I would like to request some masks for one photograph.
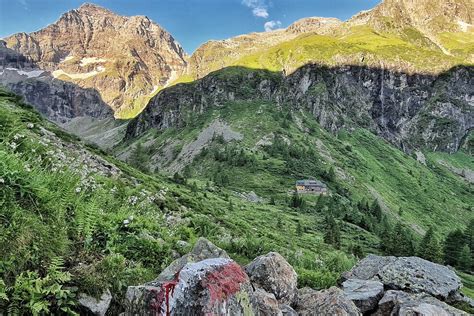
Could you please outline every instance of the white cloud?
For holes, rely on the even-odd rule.
[[[257,17],[261,17],[266,19],[267,18],[269,17],[269,13],[268,13],[267,9],[259,7],[252,9],[252,11],[253,15]]]
[[[242,0],[242,4],[252,9],[252,12],[255,17],[260,17],[266,19],[270,16],[269,15],[267,8],[266,0]]]
[[[264,28],[266,32],[268,32],[276,29],[281,27],[282,25],[281,21],[277,21],[271,20],[273,21],[269,21],[264,24]]]

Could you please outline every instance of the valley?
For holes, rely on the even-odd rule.
[[[473,280],[474,252],[474,51],[473,2],[465,0],[431,1],[385,0],[373,9],[357,14],[345,22],[335,18],[304,18],[283,29],[209,41],[188,55],[169,32],[145,16],[124,17],[91,3],[64,13],[58,21],[36,32],[15,34],[0,41],[0,244],[0,314],[71,314],[102,315],[165,314],[165,307],[179,314],[182,287],[199,275],[192,263],[205,265],[207,283],[189,291],[210,287],[203,295],[218,305],[191,306],[192,313],[283,315],[311,315],[328,300],[349,315],[388,315],[386,300],[393,300],[392,315],[402,315],[403,308],[422,308],[426,304],[449,315],[474,312]],[[342,282],[382,282],[382,291],[368,303],[351,298]],[[273,280],[283,287],[291,279],[291,300],[258,279],[259,273],[250,268],[257,263],[282,271]],[[411,277],[411,265],[418,266],[422,281],[410,279],[407,286],[386,284],[387,272],[399,263],[401,267],[393,273]],[[298,180],[317,180],[327,188],[327,194],[298,193],[295,186]],[[438,279],[438,269],[448,269],[457,282]],[[447,295],[434,295],[431,288],[453,287]],[[381,270],[368,279],[358,276],[372,273],[371,259]],[[95,311],[101,299],[108,302],[104,313]],[[227,285],[227,272],[240,282]],[[315,308],[308,296],[323,304]],[[426,286],[425,282],[448,282]]]

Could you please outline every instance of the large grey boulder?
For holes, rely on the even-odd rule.
[[[384,297],[380,300],[378,309],[375,315],[378,316],[394,315],[401,316],[455,316],[468,315],[468,314],[449,305],[425,293],[410,293],[399,291],[390,290],[385,293]]]
[[[445,301],[456,295],[462,285],[461,281],[454,271],[447,267],[423,259],[418,257],[385,257],[370,255],[358,263],[349,273],[343,274],[343,279],[354,278],[364,280],[376,280],[382,282],[386,288],[396,290],[402,290],[410,292],[423,292]]]
[[[307,288],[305,288],[298,290],[298,294],[296,306],[296,312],[302,316],[325,315],[350,316],[362,315],[356,306],[352,301],[345,297],[344,292],[340,289],[332,286],[330,289],[322,291],[317,291]]]
[[[345,297],[353,301],[358,308],[363,313],[376,309],[378,302],[382,297],[384,293],[384,287],[382,283],[378,281],[369,280],[349,279],[342,284],[343,289]]]
[[[128,287],[125,303],[126,310],[125,315],[179,315],[255,315],[255,308],[252,301],[252,295],[253,291],[248,277],[240,266],[232,260],[223,258],[213,258],[194,263],[189,263],[182,269],[174,281],[163,282],[156,286]]]
[[[165,269],[164,269],[154,281],[149,283],[148,285],[153,285],[160,282],[173,280],[178,272],[188,263],[197,262],[207,259],[216,258],[230,258],[226,252],[215,245],[205,238],[201,237],[195,244],[191,252],[179,258],[174,261]]]
[[[258,315],[263,316],[284,316],[279,306],[279,304],[274,294],[266,292],[262,289],[258,288],[253,292],[253,299],[257,305]]]
[[[398,259],[392,256],[381,256],[370,254],[363,259],[355,266],[348,272],[342,273],[342,281],[344,281],[353,278],[351,279],[369,280],[377,277],[378,273],[387,265]]]
[[[279,303],[291,305],[295,298],[297,286],[297,274],[291,265],[279,254],[275,252],[271,252],[266,255],[258,257],[248,265],[247,265],[245,269],[253,285],[261,288],[270,293],[274,294]]]
[[[108,309],[112,300],[112,296],[109,289],[102,294],[100,298],[96,298],[88,295],[84,293],[79,294],[78,299],[79,306],[83,309],[92,314],[99,316],[104,316]]]

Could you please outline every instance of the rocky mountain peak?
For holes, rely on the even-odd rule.
[[[185,68],[187,56],[183,49],[168,32],[145,16],[137,16],[127,17],[118,15],[107,9],[91,3],[85,3],[78,8],[64,13],[58,21],[41,30],[29,34],[21,33],[13,35],[5,39],[7,47],[12,49],[30,59],[43,69],[51,72],[55,78],[72,82],[83,88],[92,88],[98,91],[105,102],[116,112],[116,116],[121,117],[133,116],[145,106],[151,96],[158,88],[166,85],[170,79],[175,78]]]
[[[332,31],[336,28],[342,24],[342,21],[336,18],[312,17],[304,18],[297,21],[292,24],[288,27],[286,31],[292,33],[298,33],[296,34],[314,32],[321,34],[326,34]]]
[[[409,27],[414,27],[427,34],[433,34],[444,31],[464,32],[473,30],[472,26],[474,18],[474,2],[470,0],[385,0],[373,9],[369,11],[362,12],[351,19],[350,22],[358,24],[363,24],[367,23],[375,27],[379,30],[399,29]]]
[[[104,14],[112,15],[116,15],[116,14],[109,10],[93,3],[84,3],[77,9],[72,11],[75,11],[83,14],[94,15],[106,15]]]

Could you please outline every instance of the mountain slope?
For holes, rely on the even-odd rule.
[[[84,4],[79,9],[70,11],[62,15],[58,21],[39,31],[29,34],[21,33],[5,38],[8,47],[23,55],[43,69],[51,71],[54,77],[74,83],[84,88],[92,88],[97,90],[103,99],[115,112],[117,117],[127,117],[140,110],[146,103],[152,94],[175,77],[184,69],[186,54],[174,38],[161,27],[144,16],[123,17],[115,14],[108,10],[92,4]]]
[[[221,41],[211,41],[198,48],[190,58],[186,75],[176,82],[181,82],[201,78],[210,72],[230,66],[239,66],[290,73],[308,63],[317,63],[330,66],[345,65],[356,65],[388,68],[395,70],[414,72],[439,73],[457,65],[470,64],[474,63],[474,31],[472,17],[472,1],[466,0],[434,1],[427,0],[415,1],[396,1],[386,0],[375,8],[366,12],[361,12],[346,22],[325,18],[310,18],[297,21],[286,29],[263,33],[255,33],[239,36]]]
[[[366,96],[356,89],[354,78],[364,78],[360,84],[365,92],[372,87],[366,81],[374,72],[380,75],[383,70],[349,68],[329,69],[308,65],[287,78],[275,73],[231,68],[216,72],[195,83],[178,85],[160,92],[141,115],[129,124],[125,143],[116,149],[120,158],[130,161],[136,147],[140,142],[146,169],[192,174],[199,179],[222,183],[224,177],[224,186],[239,192],[253,191],[268,201],[273,197],[280,200],[287,199],[295,181],[302,178],[325,178],[329,169],[333,166],[337,176],[331,186],[352,205],[363,199],[379,199],[392,219],[402,219],[404,223],[410,223],[418,233],[422,233],[432,224],[445,233],[457,226],[462,226],[471,211],[472,189],[468,179],[444,165],[430,153],[433,149],[449,149],[451,145],[441,145],[444,141],[466,138],[472,128],[472,114],[470,104],[461,105],[455,101],[440,101],[437,90],[429,92],[416,91],[412,87],[443,87],[454,78],[460,78],[456,71],[471,73],[470,69],[456,70],[439,78],[418,76],[406,78],[412,88],[404,91],[405,84],[395,87],[387,82],[400,80],[399,74],[385,72],[386,107],[381,114],[380,100]],[[470,122],[462,137],[450,135],[454,117],[443,116],[458,111]],[[428,157],[417,161],[368,131],[371,127],[378,129],[381,136],[406,149],[417,142],[422,142],[411,148],[414,154],[425,157],[419,149],[419,144]],[[467,152],[455,154],[468,163],[461,168],[473,171],[472,159]],[[418,96],[431,94],[426,103],[399,105]],[[464,99],[464,91],[458,96],[450,95],[454,99]],[[453,110],[446,110],[445,105],[452,102]],[[242,158],[241,162],[235,162],[230,157]],[[466,77],[469,83],[472,79],[472,74]],[[453,87],[445,90],[454,92]],[[401,128],[398,133],[393,127]],[[375,95],[379,95],[380,85]]]

